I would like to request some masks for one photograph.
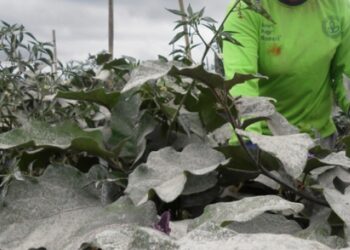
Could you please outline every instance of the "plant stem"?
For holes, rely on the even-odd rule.
[[[190,44],[190,42],[188,28],[187,24],[186,23],[183,27],[185,34],[184,38],[185,40],[185,45],[188,49],[187,54],[188,59],[191,61],[193,61],[191,53]],[[180,11],[184,13],[185,13],[184,3],[183,0],[178,0],[179,4]],[[182,16],[182,21],[186,22],[186,17]]]
[[[213,92],[218,101],[220,102],[228,116],[228,119],[231,125],[232,126],[240,144],[252,162],[255,164],[262,174],[273,180],[282,186],[286,188],[307,200],[311,201],[317,204],[324,206],[329,207],[329,204],[326,202],[318,200],[317,198],[309,194],[299,191],[298,189],[279,179],[267,170],[260,161],[259,156],[257,160],[247,147],[241,135],[240,135],[234,130],[239,127],[232,114],[232,113],[228,107],[227,103],[220,98],[220,97],[214,89]]]
[[[207,48],[211,49],[211,47],[205,40],[201,34],[199,30],[197,25],[195,23],[194,29],[196,33],[202,42],[205,46]],[[219,58],[221,58],[221,56],[217,53],[218,52],[214,50],[216,49],[212,49],[213,53]]]
[[[201,62],[203,64],[205,60],[206,56],[210,49],[212,44],[213,44],[216,38],[219,34],[223,28],[226,21],[230,15],[238,5],[241,1],[242,0],[237,0],[233,6],[229,11],[222,22],[218,29],[214,35],[211,40],[206,46],[204,53],[202,57]]]
[[[186,93],[181,100],[177,109],[175,113],[170,122],[169,128],[167,136],[168,139],[169,137],[173,126],[174,126],[176,119],[178,116],[187,98],[191,92],[194,87],[195,87],[196,82],[197,81],[193,80]]]

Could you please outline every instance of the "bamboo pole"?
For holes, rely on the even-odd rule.
[[[108,24],[109,36],[108,40],[109,48],[109,52],[112,56],[113,58],[114,48],[113,44],[114,40],[114,21],[113,0],[109,0],[109,13]]]
[[[185,41],[185,45],[188,49],[190,45],[190,41],[188,31],[188,26],[186,25],[182,26],[184,27],[185,36],[184,37]],[[180,11],[185,12],[184,3],[184,1],[182,0],[178,0],[179,4]],[[192,59],[191,50],[189,49],[187,53],[188,58],[192,61]],[[183,15],[182,20],[185,21],[186,21],[186,19]]]
[[[53,56],[52,71],[54,76],[58,75],[57,74],[57,49],[56,38],[56,34],[55,30],[52,30],[53,46]]]

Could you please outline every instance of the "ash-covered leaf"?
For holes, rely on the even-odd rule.
[[[236,110],[237,108],[240,118],[247,119],[252,118],[263,117],[267,118],[271,116],[275,113],[275,106],[271,103],[275,100],[274,99],[266,97],[239,97],[235,102]]]
[[[273,135],[287,135],[294,134],[298,133],[298,129],[289,123],[286,118],[276,111],[274,104],[273,106],[274,99],[266,97],[238,97],[235,102],[235,106],[238,111],[239,116],[244,120],[243,127],[247,127],[253,123],[261,121],[266,120],[268,127]]]
[[[335,168],[333,167],[335,166],[339,166],[345,169],[350,169],[350,159],[346,155],[345,151],[342,151],[338,152],[334,152],[330,153],[325,157],[321,158],[311,155],[307,165],[306,167],[306,171],[309,172],[311,171],[312,175],[317,176],[323,173],[329,169]]]
[[[290,135],[299,133],[299,130],[294,126],[290,124],[286,118],[276,111],[275,113],[268,117],[267,122],[268,127],[273,135]]]
[[[232,79],[226,80],[220,75],[212,72],[209,72],[205,69],[203,64],[199,65],[185,68],[180,68],[173,66],[169,72],[169,75],[174,76],[185,76],[203,83],[211,88],[216,89],[216,88],[221,89],[229,89],[238,84],[244,83],[246,81],[254,79],[267,78],[260,75],[246,74],[242,74],[236,73]]]
[[[326,165],[336,166],[340,166],[346,169],[350,169],[350,158],[346,156],[346,152],[344,151],[339,151],[341,152],[332,153],[322,159],[318,159],[320,162]]]
[[[332,234],[332,229],[330,225],[327,220],[332,210],[328,208],[325,208],[319,212],[312,215],[310,219],[310,225],[305,229],[298,232],[293,235],[305,239],[310,240],[314,240],[328,246],[333,249],[337,249],[342,248],[346,246],[346,241],[342,238],[338,236]]]
[[[181,111],[177,119],[178,119],[179,124],[184,130],[188,136],[193,133],[197,135],[202,138],[205,138],[206,134],[206,132],[205,128],[204,128],[199,115],[198,113],[191,112],[187,112]]]
[[[93,102],[104,106],[110,110],[111,110],[118,101],[120,94],[119,92],[115,92],[107,93],[105,89],[101,88],[89,91],[79,91],[75,92],[71,91],[59,91],[55,97],[60,98],[72,100],[84,101]]]
[[[136,68],[132,71],[130,78],[126,85],[124,87],[122,91],[123,92],[125,92],[134,88],[138,88],[142,86],[144,84],[151,80],[157,80],[162,77],[166,76],[169,71],[173,65],[174,64],[170,62],[156,61],[146,61],[144,62],[143,62]]]
[[[233,128],[232,127],[229,123],[225,123],[225,124],[207,135],[208,139],[209,139],[210,143],[213,147],[215,147],[223,145],[227,145],[229,140],[232,136],[233,132]]]
[[[228,202],[224,202],[208,205],[205,209],[203,214],[199,217],[193,220],[190,226],[191,228],[195,228],[207,222],[212,222],[219,225],[226,225],[231,222],[245,222],[251,220],[267,211],[283,212],[287,214],[299,213],[304,208],[303,204],[291,202],[283,199],[278,196],[272,195],[267,195],[263,196],[249,197],[238,201]]]
[[[265,176],[266,175],[261,174],[256,178],[253,180],[264,185],[272,189],[277,190],[280,188],[280,184],[276,182],[270,178]],[[279,173],[276,171],[271,171],[269,172],[275,176],[278,176],[278,178],[281,178]]]
[[[179,246],[177,242],[165,234],[160,232],[157,230],[149,228],[143,227],[139,227],[135,232],[132,237],[132,240],[129,245],[128,250],[158,250],[156,249],[163,250],[178,250]]]
[[[0,149],[6,150],[21,147],[32,147],[32,146],[45,148],[46,147],[53,147],[63,149],[73,148],[80,151],[83,151],[104,157],[109,157],[113,156],[113,153],[106,150],[103,141],[103,136],[100,130],[88,131],[84,131],[75,124],[71,122],[65,122],[52,126],[46,123],[37,121],[30,121],[20,128],[17,128],[7,132],[0,134]]]
[[[310,136],[306,134],[299,134],[280,136],[269,136],[261,135],[254,133],[240,130],[236,130],[238,134],[239,134],[248,138],[262,150],[272,155],[281,161],[286,172],[292,177],[296,179],[302,174],[308,158],[308,150],[314,146],[314,143]]]
[[[203,175],[196,175],[188,174],[187,176],[187,180],[186,184],[182,193],[182,195],[189,195],[203,192],[213,187],[217,184],[218,180],[216,172],[210,172],[210,173]]]
[[[80,172],[75,168],[67,166],[49,166],[41,177],[34,178],[30,181],[13,181],[10,186],[8,194],[0,208],[0,245],[2,250],[19,250],[43,246],[49,249],[78,249],[82,243],[91,241],[94,235],[105,230],[109,226],[128,223],[146,226],[151,226],[156,219],[156,211],[153,203],[150,202],[140,207],[135,207],[130,199],[126,197],[122,197],[117,201],[106,207],[102,207],[99,197],[95,196],[87,187],[90,182],[86,175]]]
[[[315,241],[301,239],[285,234],[270,234],[266,233],[252,234],[238,234],[230,229],[222,228],[212,223],[207,223],[192,231],[186,236],[179,240],[180,250],[191,250],[195,249],[216,250],[233,250],[231,249],[240,250],[293,250],[297,249],[314,250],[330,250],[330,248]]]
[[[234,222],[230,223],[227,227],[233,230],[238,233],[244,233],[251,234],[260,233],[283,234],[292,234],[297,232],[301,230],[301,228],[298,223],[292,220],[287,220],[283,215],[277,214],[273,214],[265,213],[249,221],[245,222]]]
[[[178,152],[169,147],[151,153],[148,158],[147,163],[139,166],[135,170],[130,176],[128,185],[126,192],[136,204],[141,204],[148,200],[149,190],[153,190],[164,202],[170,202],[176,199],[183,191],[187,180],[186,171],[194,175],[204,175],[215,170],[220,164],[224,164],[226,161],[224,155],[214,150],[207,145],[203,144],[191,144],[184,148],[182,152]]]
[[[328,203],[333,210],[345,223],[350,228],[350,192],[348,188],[345,188],[343,193],[338,190],[334,184],[334,179],[338,177],[342,179],[343,182],[350,182],[350,173],[346,170],[340,167],[336,167],[325,172],[320,175],[318,180],[323,189],[323,193]]]

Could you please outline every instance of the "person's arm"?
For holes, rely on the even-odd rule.
[[[252,74],[256,74],[258,71],[258,55],[259,33],[259,24],[260,18],[258,14],[248,9],[242,4],[240,11],[235,11],[231,13],[224,26],[224,30],[228,32],[234,32],[233,37],[243,45],[241,46],[236,45],[224,40],[223,48],[225,76],[228,79],[232,78],[235,73]],[[230,94],[234,96],[259,96],[258,80],[251,80],[243,84],[239,84],[235,86],[230,90]],[[255,123],[248,127],[250,131],[261,133],[261,123]],[[237,140],[234,136],[231,141],[231,143],[235,144]]]
[[[333,89],[337,104],[343,111],[349,114],[350,103],[347,95],[347,91],[344,85],[343,73],[349,77],[350,77],[350,1],[346,0],[346,6],[344,9],[345,12],[342,27],[342,41],[337,50],[336,54],[334,58],[332,70],[333,84]]]

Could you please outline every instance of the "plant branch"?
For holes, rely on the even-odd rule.
[[[178,116],[187,98],[196,84],[196,82],[197,81],[193,80],[187,91],[181,100],[177,109],[170,122],[169,129],[168,131],[167,138],[169,138],[171,130],[175,123],[176,119]]]
[[[320,205],[324,206],[329,207],[328,203],[324,201],[321,201],[315,197],[307,193],[302,192],[296,188],[281,180],[268,171],[263,165],[260,161],[260,157],[255,158],[252,153],[248,148],[245,143],[241,135],[238,134],[235,130],[235,129],[240,127],[239,126],[234,118],[231,111],[228,107],[227,103],[221,99],[217,92],[213,89],[213,93],[219,102],[220,102],[228,116],[229,123],[233,126],[236,135],[240,144],[250,159],[255,164],[262,174],[273,180],[282,186],[286,188],[295,193],[301,197],[305,199],[313,202]]]
[[[216,32],[209,43],[205,45],[207,46],[206,47],[202,57],[201,62],[203,64],[205,60],[206,56],[215,40],[223,28],[225,23],[230,15],[238,5],[241,1],[242,0],[237,0],[233,6],[232,7],[227,14]]]
[[[211,45],[210,45],[206,42],[204,38],[201,34],[198,28],[197,24],[195,24],[194,27],[193,27],[196,33],[202,42],[205,46],[207,48],[212,49],[213,52],[218,58],[222,58],[221,57],[217,52],[218,51],[214,51],[216,50],[211,48]],[[203,65],[203,60],[202,63]]]

